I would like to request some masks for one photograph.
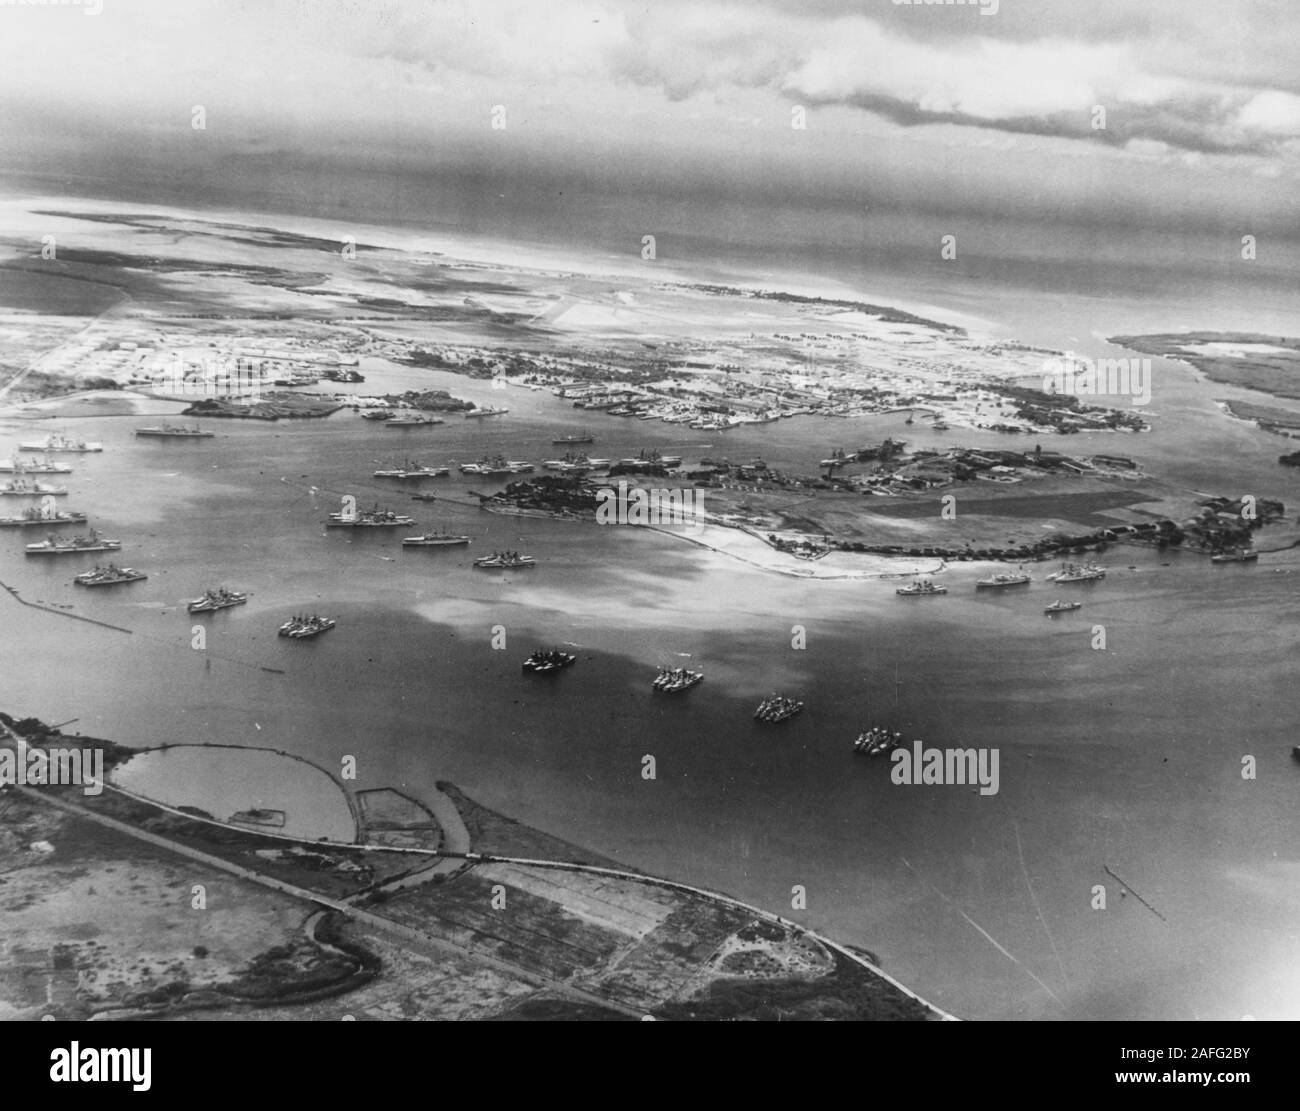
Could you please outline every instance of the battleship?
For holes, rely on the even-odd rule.
[[[503,415],[509,411],[505,408],[488,406],[467,411],[463,414],[466,419]]]
[[[522,461],[510,461],[499,454],[491,457],[485,457],[475,463],[458,464],[461,473],[483,477],[496,477],[524,473],[530,473],[535,469],[533,464]]]
[[[206,590],[202,597],[190,601],[187,605],[188,612],[192,613],[211,612],[247,603],[249,597],[246,593],[231,591],[221,587]]]
[[[166,422],[161,425],[134,429],[135,436],[162,438],[209,438],[216,436],[214,432],[202,429],[196,425],[192,428],[172,425]]]
[[[429,533],[423,535],[406,537],[402,539],[402,546],[448,546],[467,545],[471,543],[471,537],[446,533]]]
[[[542,465],[544,469],[570,473],[593,469],[594,464],[585,453],[575,453],[569,450],[562,458],[543,461]]]
[[[527,658],[522,665],[523,670],[541,673],[556,671],[572,665],[576,660],[576,655],[556,649],[543,650],[539,649]]]
[[[147,579],[147,575],[129,567],[118,567],[111,563],[106,567],[97,566],[92,570],[76,575],[73,580],[76,585],[91,587],[106,586],[138,581]]]
[[[482,569],[494,570],[499,569],[515,569],[533,567],[536,562],[534,557],[523,555],[513,551],[501,552],[494,552],[489,555],[477,558],[473,561],[473,566]]]
[[[68,492],[66,487],[49,485],[19,477],[0,486],[0,495],[11,496],[65,496]]]
[[[399,428],[418,427],[439,425],[445,423],[444,419],[423,415],[395,416],[385,422],[384,428]]]
[[[1011,573],[999,573],[985,579],[979,579],[976,583],[977,589],[986,588],[1001,588],[1026,584],[1032,581],[1031,575],[1022,571]]]
[[[753,716],[757,720],[767,723],[775,723],[784,721],[798,713],[803,709],[805,703],[785,696],[773,694],[772,696],[762,701],[756,709]]]
[[[652,684],[652,690],[674,693],[686,690],[703,681],[703,673],[680,668],[661,668]]]
[[[87,552],[110,551],[120,550],[122,546],[121,541],[106,539],[101,536],[92,528],[89,533],[68,538],[57,538],[51,533],[44,542],[26,545],[26,556],[44,555],[73,554]]]
[[[682,462],[682,456],[663,455],[656,449],[642,449],[636,458],[627,458],[619,460],[620,464],[630,466],[649,464],[672,468],[680,466]]]
[[[853,745],[853,750],[856,754],[874,756],[879,755],[899,746],[903,740],[901,732],[892,731],[879,727],[872,727],[859,735]]]
[[[595,439],[593,435],[585,429],[582,433],[570,434],[558,437],[552,440],[553,445],[563,445],[586,444],[594,443]]]
[[[1082,565],[1069,562],[1064,564],[1061,570],[1048,575],[1047,579],[1058,584],[1100,580],[1104,578],[1106,573],[1106,568],[1098,565],[1092,561]]]
[[[373,472],[373,477],[407,479],[415,479],[429,477],[443,477],[449,475],[449,467],[432,467],[407,460],[403,466],[380,469]]]
[[[32,506],[23,510],[22,515],[14,516],[0,517],[0,527],[26,527],[53,526],[65,524],[84,523],[88,520],[84,512],[48,512],[36,506]]]
[[[279,627],[278,635],[295,639],[304,639],[316,636],[335,627],[336,623],[334,619],[312,615],[308,616],[294,616]]]
[[[896,594],[903,596],[940,595],[948,593],[947,587],[935,585],[930,579],[924,578],[913,582],[906,586],[897,588]]]
[[[1065,612],[1070,612],[1082,608],[1082,602],[1064,602],[1057,600],[1045,607],[1044,613],[1048,615]]]
[[[412,517],[395,513],[391,510],[376,508],[369,510],[362,510],[355,513],[333,512],[326,523],[326,528],[384,528],[414,525],[415,521]]]
[[[72,467],[46,458],[27,460],[10,458],[0,461],[0,473],[31,474],[72,474]]]
[[[26,442],[20,443],[19,450],[26,452],[45,452],[82,453],[101,452],[103,448],[103,443],[72,439],[57,433],[52,433],[44,441]]]

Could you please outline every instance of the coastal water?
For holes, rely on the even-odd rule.
[[[70,583],[95,558],[23,559],[20,530],[0,531],[0,579],[29,599],[133,629],[131,636],[21,605],[0,593],[0,673],[5,707],[136,746],[208,742],[282,749],[334,772],[355,756],[358,788],[393,786],[418,794],[443,778],[514,817],[639,867],[736,894],[874,951],[891,972],[942,1007],[969,1018],[1295,1018],[1295,913],[1300,899],[1293,724],[1297,554],[1266,555],[1256,566],[1214,566],[1202,557],[1120,546],[1106,554],[1107,580],[1072,590],[1085,609],[1048,620],[1043,585],[986,598],[961,564],[946,574],[946,598],[897,599],[891,581],[810,582],[763,572],[719,553],[640,530],[496,516],[459,504],[404,501],[415,487],[465,499],[496,484],[457,476],[412,486],[369,477],[376,466],[408,455],[441,465],[497,450],[536,462],[555,454],[550,437],[576,427],[574,410],[546,393],[510,390],[507,418],[397,433],[343,412],[322,421],[216,424],[208,442],[136,441],[130,429],[143,422],[109,401],[52,424],[0,419],[0,445],[57,428],[105,442],[103,455],[74,457],[68,503],[125,544],[118,561],[148,571],[147,582],[96,592]],[[1286,497],[1293,482],[1275,464],[1280,441],[1216,415],[1209,389],[1176,364],[1160,364],[1159,427],[1140,441],[1143,460],[1178,488]],[[830,448],[903,433],[913,442],[996,443],[990,434],[902,429],[898,417],[793,421],[720,435],[584,414],[606,456],[656,446],[686,455],[764,456],[773,466],[805,471]],[[853,756],[851,740],[875,720],[937,745],[997,748],[1000,790],[892,785],[886,762]],[[343,494],[411,511],[420,526],[471,533],[470,549],[401,549],[397,536],[323,529]],[[486,405],[504,400],[489,384],[373,364],[365,391],[430,383]],[[519,662],[537,645],[570,644],[580,662],[557,677],[522,675]],[[649,690],[657,665],[689,662],[707,672],[703,685],[676,699]],[[183,603],[215,584],[252,592],[250,604],[196,620]],[[806,712],[777,728],[752,722],[753,705],[774,689],[804,698]],[[278,623],[304,609],[337,617],[338,628],[310,642],[276,637]],[[504,546],[537,556],[537,569],[502,575],[473,570],[471,557]],[[1135,451],[1131,435],[1072,439],[1066,450]],[[807,888],[807,911],[789,909],[794,885]],[[1106,626],[1107,648],[1091,648],[1093,624]],[[207,650],[191,648],[194,625],[207,628]],[[493,650],[493,627],[504,626],[507,649]],[[793,626],[806,629],[806,649],[792,648]],[[1106,887],[1107,910],[1094,909],[1096,884]],[[645,756],[655,757],[656,779],[642,778]]]

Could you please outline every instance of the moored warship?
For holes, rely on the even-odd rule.
[[[138,581],[147,579],[147,575],[129,567],[118,567],[111,563],[106,567],[97,566],[90,571],[84,572],[75,576],[73,580],[76,585],[91,587],[106,586]]]
[[[122,546],[121,541],[104,539],[98,533],[92,528],[88,534],[59,539],[51,533],[44,542],[26,545],[25,553],[29,556],[42,555],[75,554],[85,552],[110,551],[120,550]]]
[[[211,612],[247,603],[248,597],[247,593],[232,591],[220,587],[206,590],[203,596],[189,602],[187,608],[189,613]]]

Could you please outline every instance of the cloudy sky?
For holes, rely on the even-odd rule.
[[[288,167],[315,174],[413,172],[555,179],[588,188],[642,186],[780,203],[904,203],[940,211],[1062,213],[1078,223],[1174,224],[1255,221],[1261,231],[1290,227],[1294,173],[1300,163],[1300,30],[1291,0],[1001,0],[995,15],[974,6],[901,5],[888,0],[656,0],[652,5],[598,0],[96,0],[104,10],[94,16],[77,7],[0,6],[0,171],[66,172],[69,178],[146,181],[168,173],[269,178]],[[190,127],[195,104],[207,113],[203,132]],[[505,130],[490,128],[495,105],[505,107]],[[806,111],[806,130],[790,126],[796,107]]]

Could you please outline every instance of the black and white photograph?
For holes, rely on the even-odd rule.
[[[1281,0],[91,0],[0,1],[0,1019],[155,1032],[172,1022],[953,1022],[951,1043],[986,1023],[1262,1023],[1300,1018],[1300,227],[1300,10]],[[1096,1067],[1199,1088],[1250,1083],[1249,1044],[1134,1036]],[[63,1039],[44,1076],[148,1086],[146,1063]]]

